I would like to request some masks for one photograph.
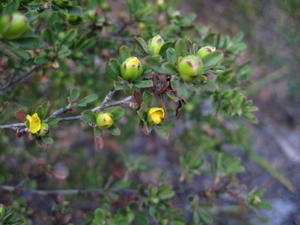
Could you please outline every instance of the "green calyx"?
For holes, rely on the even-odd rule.
[[[15,13],[10,16],[6,15],[1,18],[0,21],[0,36],[5,39],[9,39],[10,40],[18,38],[27,30],[29,26],[27,20],[25,16],[20,13]]]
[[[121,68],[121,75],[124,80],[130,81],[134,81],[140,78],[143,73],[143,68],[142,64],[138,58],[136,57],[129,57],[122,63]]]
[[[47,123],[43,122],[42,121],[41,127],[37,134],[39,136],[46,136],[48,134],[49,130],[49,125]]]
[[[187,82],[192,82],[197,81],[200,76],[202,73],[203,69],[203,65],[201,60],[198,56],[190,55],[188,56],[183,57],[185,58],[180,57],[178,60],[178,71],[182,79]]]
[[[87,16],[90,20],[94,21],[96,19],[97,15],[96,11],[93,9],[87,11]]]
[[[163,38],[159,35],[154,36],[149,42],[148,47],[148,48],[153,55],[158,55],[162,46],[163,46],[164,42]]]
[[[207,46],[200,48],[197,53],[197,54],[200,58],[204,58],[205,57],[211,53],[215,52],[216,50],[216,48],[211,46]]]

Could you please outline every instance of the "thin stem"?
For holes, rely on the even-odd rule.
[[[90,110],[94,112],[95,112],[99,110],[116,106],[123,106],[127,105],[132,108],[136,108],[136,103],[132,101],[133,97],[132,96],[128,96],[123,99],[109,103],[108,102],[112,99],[114,92],[115,94],[115,90],[111,90],[106,96],[100,105],[95,107]],[[9,129],[16,130],[22,133],[24,133],[28,132],[28,128],[25,127],[25,123],[13,123],[15,124],[0,125],[0,129]],[[52,113],[45,121],[46,122],[52,117],[63,114],[71,108],[71,106],[67,106],[60,109]],[[58,122],[67,121],[80,120],[82,119],[82,115],[74,115],[76,116],[62,117],[57,118]]]
[[[4,185],[0,185],[0,190],[10,192],[22,192],[28,194],[34,194],[43,196],[52,195],[103,195],[107,193],[107,191],[98,189],[74,189],[54,190],[38,190],[22,188],[19,188],[15,186]],[[129,190],[109,190],[111,191],[118,194],[124,194],[128,195],[137,193],[136,192],[136,191],[128,189]]]
[[[5,85],[2,87],[0,87],[0,96],[2,96],[7,89],[10,89],[17,85],[17,84],[22,82],[26,80],[30,77],[32,76],[33,72],[34,72],[42,66],[43,65],[38,65],[36,66],[35,66],[22,75],[17,77],[14,79],[13,79]]]

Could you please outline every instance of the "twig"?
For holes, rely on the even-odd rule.
[[[124,37],[112,35],[107,35],[109,36],[103,37],[107,39],[119,41],[127,43],[133,42],[133,38],[128,37]]]
[[[114,92],[115,94],[115,90],[113,90],[109,92],[100,105],[95,107],[90,110],[94,112],[95,112],[99,110],[116,106],[122,106],[127,105],[132,108],[136,108],[136,103],[132,101],[133,97],[132,96],[128,96],[123,99],[109,103],[108,102],[112,99]],[[0,129],[11,129],[19,132],[24,133],[28,132],[28,128],[25,127],[25,123],[13,123],[15,124],[0,125]],[[67,106],[60,109],[52,113],[45,121],[46,122],[52,117],[63,114],[65,112],[69,110],[71,106]],[[82,119],[82,115],[74,115],[76,116],[63,117],[57,118],[58,122],[67,121],[77,120],[81,120]]]
[[[103,195],[107,193],[108,191],[97,189],[75,189],[55,190],[36,190],[32,189],[20,188],[14,186],[4,185],[0,185],[0,190],[10,192],[21,192],[29,194],[42,195],[42,196],[55,195]],[[124,194],[129,195],[134,194],[137,192],[136,191],[128,189],[124,190],[109,190],[112,192],[119,194]]]
[[[17,77],[14,79],[13,79],[5,85],[2,87],[0,87],[0,96],[2,96],[7,89],[11,89],[12,88],[17,84],[22,82],[28,79],[33,73],[35,71],[41,67],[43,65],[39,65],[35,66],[28,71],[22,75]]]

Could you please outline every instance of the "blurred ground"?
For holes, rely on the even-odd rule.
[[[266,189],[266,195],[273,207],[272,211],[259,213],[263,217],[268,217],[266,224],[275,225],[295,225],[300,224],[300,191],[299,187],[300,183],[299,173],[300,169],[300,121],[299,117],[300,109],[300,79],[299,75],[300,63],[300,1],[295,0],[203,0],[191,0],[182,4],[183,8],[197,13],[199,22],[206,25],[212,26],[223,33],[235,34],[240,30],[244,31],[247,44],[249,45],[248,52],[252,61],[253,83],[246,91],[251,95],[260,110],[257,114],[260,123],[250,127],[255,141],[255,152],[261,156],[293,183],[296,188],[294,194],[290,191],[268,173],[251,161],[247,161],[249,176],[242,178],[243,182],[253,187],[259,184],[260,187]],[[262,224],[262,221],[253,221],[253,224]]]

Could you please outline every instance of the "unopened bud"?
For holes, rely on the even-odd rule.
[[[157,55],[159,54],[160,50],[164,43],[164,42],[163,38],[159,35],[154,36],[149,42],[148,47],[148,48],[152,54]]]
[[[203,58],[211,53],[215,52],[216,50],[216,48],[211,46],[207,46],[200,48],[198,52],[197,51],[197,55],[201,58]]]
[[[123,78],[124,79],[128,81],[134,81],[140,78],[143,72],[143,69],[142,64],[138,58],[136,57],[129,57],[122,63],[121,68],[121,75]]]
[[[199,77],[202,73],[203,67],[201,59],[198,56],[190,55],[183,58],[179,58],[178,61],[178,69],[180,76],[184,81],[191,82],[197,81]]]

